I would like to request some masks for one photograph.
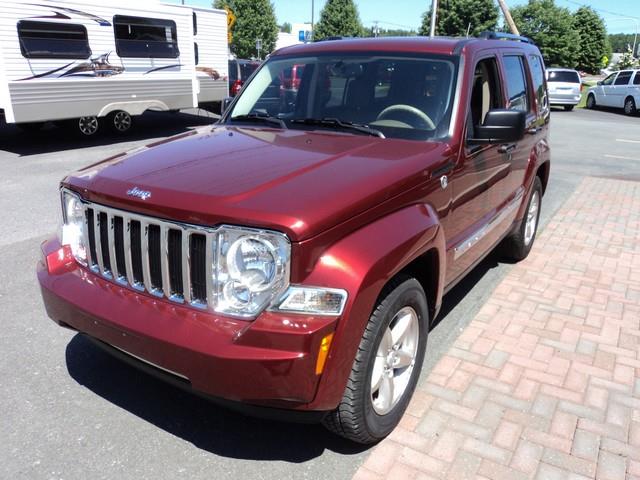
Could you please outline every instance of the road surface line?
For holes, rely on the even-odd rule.
[[[616,139],[617,142],[628,143],[640,144],[640,140],[636,140],[620,139]]]
[[[640,158],[629,157],[625,156],[613,155],[606,154],[605,157],[614,159],[631,160],[636,161],[640,161]]]

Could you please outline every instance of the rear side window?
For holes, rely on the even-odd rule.
[[[531,55],[529,59],[537,103],[539,111],[545,111],[548,107],[548,102],[545,81],[544,66],[541,58],[536,55]]]
[[[635,77],[633,83],[635,85],[640,85],[640,71],[638,71],[637,73],[636,71]]]
[[[114,19],[114,26],[116,49],[117,53],[120,57],[141,58],[177,58],[179,55],[176,26],[175,22],[170,20],[116,15]]]
[[[631,78],[633,72],[621,72],[615,81],[614,85],[628,85]]]
[[[551,83],[555,82],[572,83],[581,83],[580,78],[578,73],[574,71],[548,71],[548,81]]]
[[[244,82],[245,81],[250,77],[257,68],[258,64],[256,63],[241,63],[240,66],[241,74],[241,78]]]
[[[235,61],[229,61],[228,67],[229,75],[229,81],[232,83],[238,80],[237,67],[237,62]]]
[[[57,58],[64,59],[87,59],[91,55],[86,28],[82,25],[74,24],[33,21],[24,20],[17,23],[18,36],[22,55],[26,58],[33,59]]]
[[[529,112],[529,104],[527,92],[528,91],[523,56],[505,56],[504,61],[507,89],[509,97],[509,109]]]

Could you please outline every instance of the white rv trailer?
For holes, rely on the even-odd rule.
[[[226,11],[193,9],[146,0],[127,1],[117,0],[15,0],[0,2],[0,106],[7,122],[34,126],[46,121],[72,120],[83,134],[92,136],[103,122],[120,133],[129,130],[133,117],[149,110],[168,111],[198,106],[199,101],[221,101],[228,94]]]

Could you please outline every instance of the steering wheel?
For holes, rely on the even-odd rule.
[[[376,121],[385,119],[389,117],[394,113],[399,112],[407,113],[412,115],[418,119],[422,123],[426,125],[427,129],[435,130],[436,126],[427,114],[415,107],[409,105],[403,104],[398,104],[387,107],[383,110],[377,117]]]

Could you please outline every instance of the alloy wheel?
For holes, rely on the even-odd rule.
[[[99,125],[98,118],[94,116],[86,116],[84,117],[80,117],[78,121],[78,127],[80,131],[83,135],[89,136],[93,135],[98,131]]]
[[[539,194],[538,191],[534,191],[530,202],[525,226],[524,239],[525,245],[529,245],[532,241],[534,237],[536,231],[538,219],[538,213],[540,202]]]
[[[113,127],[117,132],[124,133],[130,129],[132,125],[132,120],[131,115],[124,111],[117,111],[113,116]]]

